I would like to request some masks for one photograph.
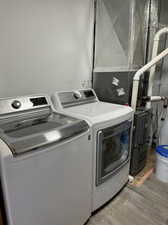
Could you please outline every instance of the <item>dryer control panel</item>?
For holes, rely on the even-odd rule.
[[[62,92],[56,93],[63,108],[70,107],[76,105],[86,104],[89,103],[93,102],[98,101],[97,97],[95,93],[92,89],[88,89],[86,90],[79,90],[68,92]]]

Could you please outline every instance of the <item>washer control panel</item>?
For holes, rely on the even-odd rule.
[[[10,98],[4,99],[0,99],[0,115],[13,113],[15,112],[19,112],[27,110],[30,110],[43,107],[50,106],[50,104],[47,96],[30,96],[26,97],[28,96],[24,97]]]

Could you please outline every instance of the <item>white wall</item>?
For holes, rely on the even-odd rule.
[[[89,85],[87,81],[91,81],[92,57],[93,20],[93,0],[7,0],[0,0],[0,97],[12,96],[39,93],[51,93],[57,90],[62,90],[76,88]]]

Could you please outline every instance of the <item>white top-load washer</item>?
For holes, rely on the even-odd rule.
[[[88,124],[83,120],[64,115],[53,111],[51,103],[47,96],[28,96],[5,99],[0,99],[0,175],[1,191],[3,192],[4,206],[7,217],[8,225],[83,225],[90,216],[91,212],[91,196],[92,188],[91,184],[92,178],[92,154],[90,150],[91,146],[90,136],[91,134]]]
[[[123,186],[127,183],[128,179],[130,163],[131,138],[132,134],[132,127],[133,111],[131,107],[101,102],[99,101],[95,93],[91,88],[87,90],[68,91],[62,92],[57,92],[52,96],[52,100],[56,110],[64,113],[67,115],[75,116],[88,122],[92,128],[92,139],[93,147],[92,145],[93,159],[93,181],[92,185],[93,189],[92,198],[92,211],[94,211],[100,207],[109,200],[117,194]]]

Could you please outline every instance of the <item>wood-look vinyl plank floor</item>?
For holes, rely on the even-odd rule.
[[[168,225],[168,184],[165,184],[155,179],[154,174],[140,187],[136,187],[129,185],[122,190],[116,197],[103,208],[93,215],[87,224],[88,225]]]

